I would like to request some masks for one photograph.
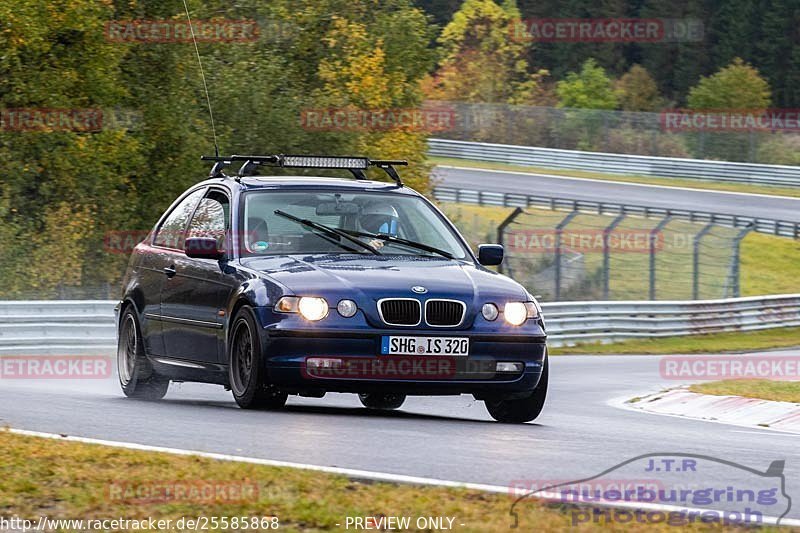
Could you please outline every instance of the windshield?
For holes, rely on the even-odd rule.
[[[242,256],[294,254],[362,253],[371,254],[370,247],[385,255],[398,255],[440,257],[448,255],[458,259],[468,258],[468,254],[450,224],[420,197],[400,194],[369,192],[312,191],[292,192],[252,191],[245,194],[244,207],[241,223],[243,239]],[[349,239],[313,225],[321,225],[350,235]],[[315,223],[305,224],[289,219],[286,215]],[[353,238],[367,245],[359,246],[353,243]]]

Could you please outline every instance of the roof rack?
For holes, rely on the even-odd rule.
[[[201,156],[201,160],[215,162],[209,174],[210,178],[229,177],[222,171],[228,166],[237,161],[243,162],[234,178],[238,182],[243,177],[252,175],[256,168],[260,166],[268,166],[284,168],[303,168],[342,169],[350,171],[357,180],[367,180],[365,171],[370,167],[381,168],[399,187],[403,187],[402,181],[394,166],[407,166],[407,160],[374,160],[364,157],[337,156],[297,155],[277,154],[279,155],[242,155],[220,156]]]

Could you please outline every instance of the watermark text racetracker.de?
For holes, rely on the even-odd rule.
[[[219,43],[253,42],[259,39],[259,24],[253,20],[237,20],[217,19],[192,21],[191,26],[188,20],[179,20],[162,19],[158,20],[115,20],[107,22],[105,28],[105,37],[107,41],[117,43],[188,43],[193,41],[193,37],[197,42],[206,43],[214,42]]]
[[[51,108],[29,107],[27,108],[0,108],[0,132],[33,133],[37,132],[46,133],[57,132],[94,133],[102,131],[123,129],[132,130],[137,129],[142,123],[141,113],[137,111],[116,108]]]
[[[692,379],[709,380],[734,379],[761,379],[791,381],[800,381],[800,356],[774,356],[766,355],[744,356],[726,356],[666,356],[661,358],[659,364],[661,378],[673,380],[688,380]]]
[[[0,380],[64,379],[70,380],[85,379],[106,379],[111,377],[113,364],[110,356],[52,355],[29,355],[27,356],[0,356]]]
[[[674,109],[662,111],[660,115],[660,124],[663,131],[670,132],[718,132],[716,133],[757,131],[768,132],[783,132],[796,133],[800,132],[800,109],[763,109],[759,110],[745,109],[723,109],[707,110],[697,109],[691,110]]]
[[[8,108],[0,110],[0,131],[9,132],[58,131],[89,132],[96,132],[103,129],[103,113],[102,109],[88,108],[81,109],[75,108]]]
[[[552,252],[559,248],[576,252],[589,253],[608,251],[614,253],[646,253],[663,250],[668,241],[670,248],[685,248],[692,244],[692,236],[644,229],[616,229],[609,231],[598,229],[585,229],[511,229],[504,234],[504,242],[511,253],[539,253]]]
[[[419,108],[365,109],[351,107],[303,109],[300,115],[300,126],[305,130],[319,132],[339,131],[348,132],[383,132],[395,130],[422,132],[440,132],[450,130],[455,127],[456,115],[454,108],[441,105],[436,106],[423,106]]]
[[[587,42],[605,42],[628,43],[634,42],[651,43],[678,42],[697,42],[703,39],[704,29],[702,21],[698,19],[672,19],[654,18],[650,19],[628,18],[532,18],[512,21],[509,28],[512,40],[526,42],[570,43]]]
[[[216,504],[232,504],[258,501],[261,494],[259,485],[251,481],[214,481],[198,479],[199,480],[162,480],[150,482],[135,483],[131,482],[114,482],[107,485],[106,495],[108,500],[112,502],[137,505],[148,504],[183,503]]]

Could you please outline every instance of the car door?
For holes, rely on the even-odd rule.
[[[162,285],[161,301],[163,336],[166,356],[174,358],[209,363],[221,363],[224,350],[223,328],[227,303],[233,288],[232,278],[225,272],[225,260],[190,258],[182,251],[174,254],[172,266],[176,273]],[[222,248],[226,250],[230,232],[230,200],[222,189],[210,188],[198,205],[187,228],[186,237],[212,237],[218,239]]]
[[[205,187],[191,192],[173,206],[161,220],[144,251],[140,267],[140,285],[144,302],[142,328],[147,353],[151,355],[164,355],[163,328],[161,306],[161,293],[163,285],[171,274],[169,269],[174,261],[173,256],[182,246],[183,235],[193,212],[205,192]]]

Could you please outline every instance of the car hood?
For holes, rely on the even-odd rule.
[[[419,297],[428,298],[457,298],[469,303],[493,301],[525,300],[528,294],[521,285],[508,278],[470,262],[413,256],[316,255],[306,256],[293,255],[262,258],[250,258],[242,260],[242,265],[259,272],[284,286],[295,295],[323,296],[334,302],[336,298],[348,298],[358,300],[372,300],[395,297],[411,297],[417,295],[411,288],[422,286],[428,291]]]

